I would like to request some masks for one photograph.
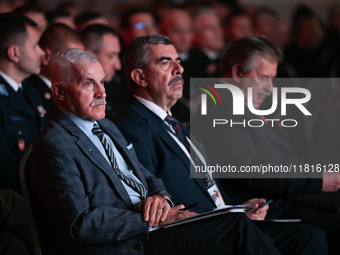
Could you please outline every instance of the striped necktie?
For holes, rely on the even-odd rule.
[[[146,199],[146,190],[144,185],[135,181],[132,179],[123,174],[119,168],[115,157],[111,147],[110,146],[108,141],[104,135],[104,134],[98,125],[94,124],[92,131],[95,135],[97,135],[103,146],[110,161],[113,168],[116,173],[125,183],[136,191],[141,195],[142,199]]]
[[[188,148],[190,148],[190,145],[188,141],[187,140],[182,128],[181,128],[179,120],[178,120],[172,116],[171,115],[167,115],[165,119],[166,122],[172,126],[173,130],[174,130],[176,135],[181,142]]]

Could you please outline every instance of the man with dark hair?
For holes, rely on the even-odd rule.
[[[39,41],[39,45],[46,54],[42,57],[40,74],[34,74],[29,77],[26,80],[37,88],[41,97],[43,100],[43,105],[46,111],[46,118],[50,117],[54,109],[55,105],[51,90],[51,63],[52,55],[57,52],[69,48],[75,48],[84,49],[84,46],[76,32],[67,26],[63,24],[51,24],[45,31],[42,35]]]
[[[191,178],[190,171],[190,166],[194,166],[201,162],[207,165],[208,161],[203,149],[186,127],[176,120],[171,114],[170,109],[182,95],[183,81],[181,75],[183,71],[178,55],[170,39],[163,35],[151,35],[135,38],[128,48],[126,59],[126,70],[130,79],[130,88],[134,96],[124,110],[114,115],[114,122],[129,142],[133,144],[140,162],[156,176],[162,179],[167,189],[172,195],[175,204],[190,204],[200,202],[192,210],[198,213],[206,212],[225,204],[238,204],[241,200],[229,199],[212,173],[208,173],[200,178]],[[284,254],[321,254],[327,250],[325,237],[322,231],[310,226],[298,225],[285,225],[268,224],[261,222],[255,222],[258,227],[272,238],[277,249]],[[252,219],[261,221],[265,218],[268,205],[254,212],[246,215]],[[265,199],[256,198],[246,201],[256,207],[264,203]],[[228,221],[228,215],[223,220]],[[317,239],[318,244],[314,243]]]
[[[151,34],[160,34],[157,27],[155,15],[147,9],[143,8],[131,8],[122,16],[121,23],[121,34],[123,38],[125,46],[128,46],[131,41],[136,37]]]
[[[98,24],[109,25],[109,24],[108,20],[104,16],[97,12],[91,11],[87,11],[89,12],[83,12],[79,14],[75,17],[75,22],[77,29],[78,32],[80,32],[86,27],[93,24]]]
[[[29,18],[37,24],[37,28],[40,33],[41,35],[47,27],[47,21],[45,16],[43,12],[38,6],[31,4],[25,4],[13,10],[13,12],[23,15]]]
[[[275,122],[267,121],[265,117],[251,113],[259,109],[265,98],[272,93],[273,87],[272,78],[276,76],[277,66],[282,57],[282,51],[274,44],[265,37],[252,35],[244,37],[234,42],[223,57],[220,65],[222,74],[227,80],[220,82],[226,84],[232,84],[240,89],[243,93],[245,102],[243,115],[233,115],[233,100],[231,92],[227,89],[219,90],[219,94],[223,103],[219,108],[213,108],[208,101],[207,115],[196,114],[191,125],[198,139],[203,142],[207,154],[212,164],[230,165],[240,169],[244,166],[289,166],[300,165],[294,150],[286,140],[283,128]],[[250,174],[244,178],[237,179],[233,178],[220,179],[221,184],[226,192],[232,196],[243,199],[247,199],[254,196],[258,196],[274,200],[268,212],[268,218],[301,218],[302,222],[322,229],[326,234],[330,254],[338,254],[340,249],[339,243],[340,233],[340,218],[339,214],[328,213],[304,207],[292,201],[291,195],[299,193],[316,193],[336,191],[340,189],[340,179],[338,174],[332,179],[328,173],[319,174],[320,178],[302,178],[298,179],[288,175],[278,174],[276,178],[251,178]],[[212,125],[212,119],[217,119],[219,116],[232,121],[235,125]],[[263,126],[242,125],[250,120],[263,121]],[[248,88],[252,88],[252,102],[249,102]]]
[[[106,92],[106,117],[111,118],[114,113],[122,109],[125,105],[130,95],[126,82],[126,77],[117,72],[121,69],[121,64],[119,56],[120,50],[121,50],[118,33],[113,29],[107,26],[99,24],[95,24],[87,27],[79,34],[85,46],[86,51],[95,54],[103,67],[106,76],[104,85]]]
[[[4,13],[0,15],[0,32],[1,36],[0,45],[0,188],[12,189],[21,193],[19,178],[19,167],[20,161],[26,149],[44,125],[46,112],[42,104],[42,102],[34,87],[22,81],[33,73],[39,73],[40,69],[40,60],[44,53],[38,45],[39,35],[36,23],[25,17],[19,14],[13,13]]]
[[[191,51],[192,61],[193,65],[192,70],[194,70],[193,77],[205,77],[209,78],[216,77],[220,77],[220,74],[218,66],[219,61],[221,56],[220,55],[225,45],[223,31],[219,17],[214,9],[205,7],[198,10],[194,17],[194,25],[195,29],[194,44],[195,49]]]
[[[76,26],[74,21],[73,19],[68,12],[58,9],[55,9],[45,12],[45,15],[49,25],[53,24],[54,23],[61,23],[66,25],[70,27],[71,29],[76,30]]]
[[[168,228],[161,228],[164,224],[196,214],[183,209],[184,205],[170,207],[171,195],[166,192],[162,181],[154,176],[139,163],[132,144],[128,144],[115,125],[105,118],[105,89],[103,85],[105,77],[104,71],[94,54],[77,49],[69,49],[55,55],[52,64],[52,89],[57,107],[51,119],[33,143],[31,177],[33,188],[48,216],[47,227],[53,238],[49,240],[49,254],[162,254],[167,255],[202,254],[279,254],[265,235],[259,231],[243,213],[232,213]]]

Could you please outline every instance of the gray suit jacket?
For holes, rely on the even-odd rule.
[[[141,214],[136,212],[128,194],[120,180],[111,167],[85,133],[64,114],[60,110],[56,109],[47,125],[33,143],[33,147],[31,171],[32,185],[48,216],[49,233],[55,235],[49,238],[49,254],[143,254],[143,239],[148,238],[148,232],[147,223],[143,221]],[[148,195],[152,195],[161,190],[165,189],[161,180],[155,177],[138,162],[134,149],[130,147],[115,125],[106,118],[97,122],[103,131],[108,134],[134,173],[149,191]]]

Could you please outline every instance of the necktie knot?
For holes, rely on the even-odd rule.
[[[165,119],[166,122],[171,125],[174,130],[176,134],[178,134],[180,127],[179,121],[177,119],[170,115],[167,115]]]

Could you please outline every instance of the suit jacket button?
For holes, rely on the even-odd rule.
[[[141,245],[139,244],[135,244],[134,247],[135,250],[137,250],[141,249]]]

